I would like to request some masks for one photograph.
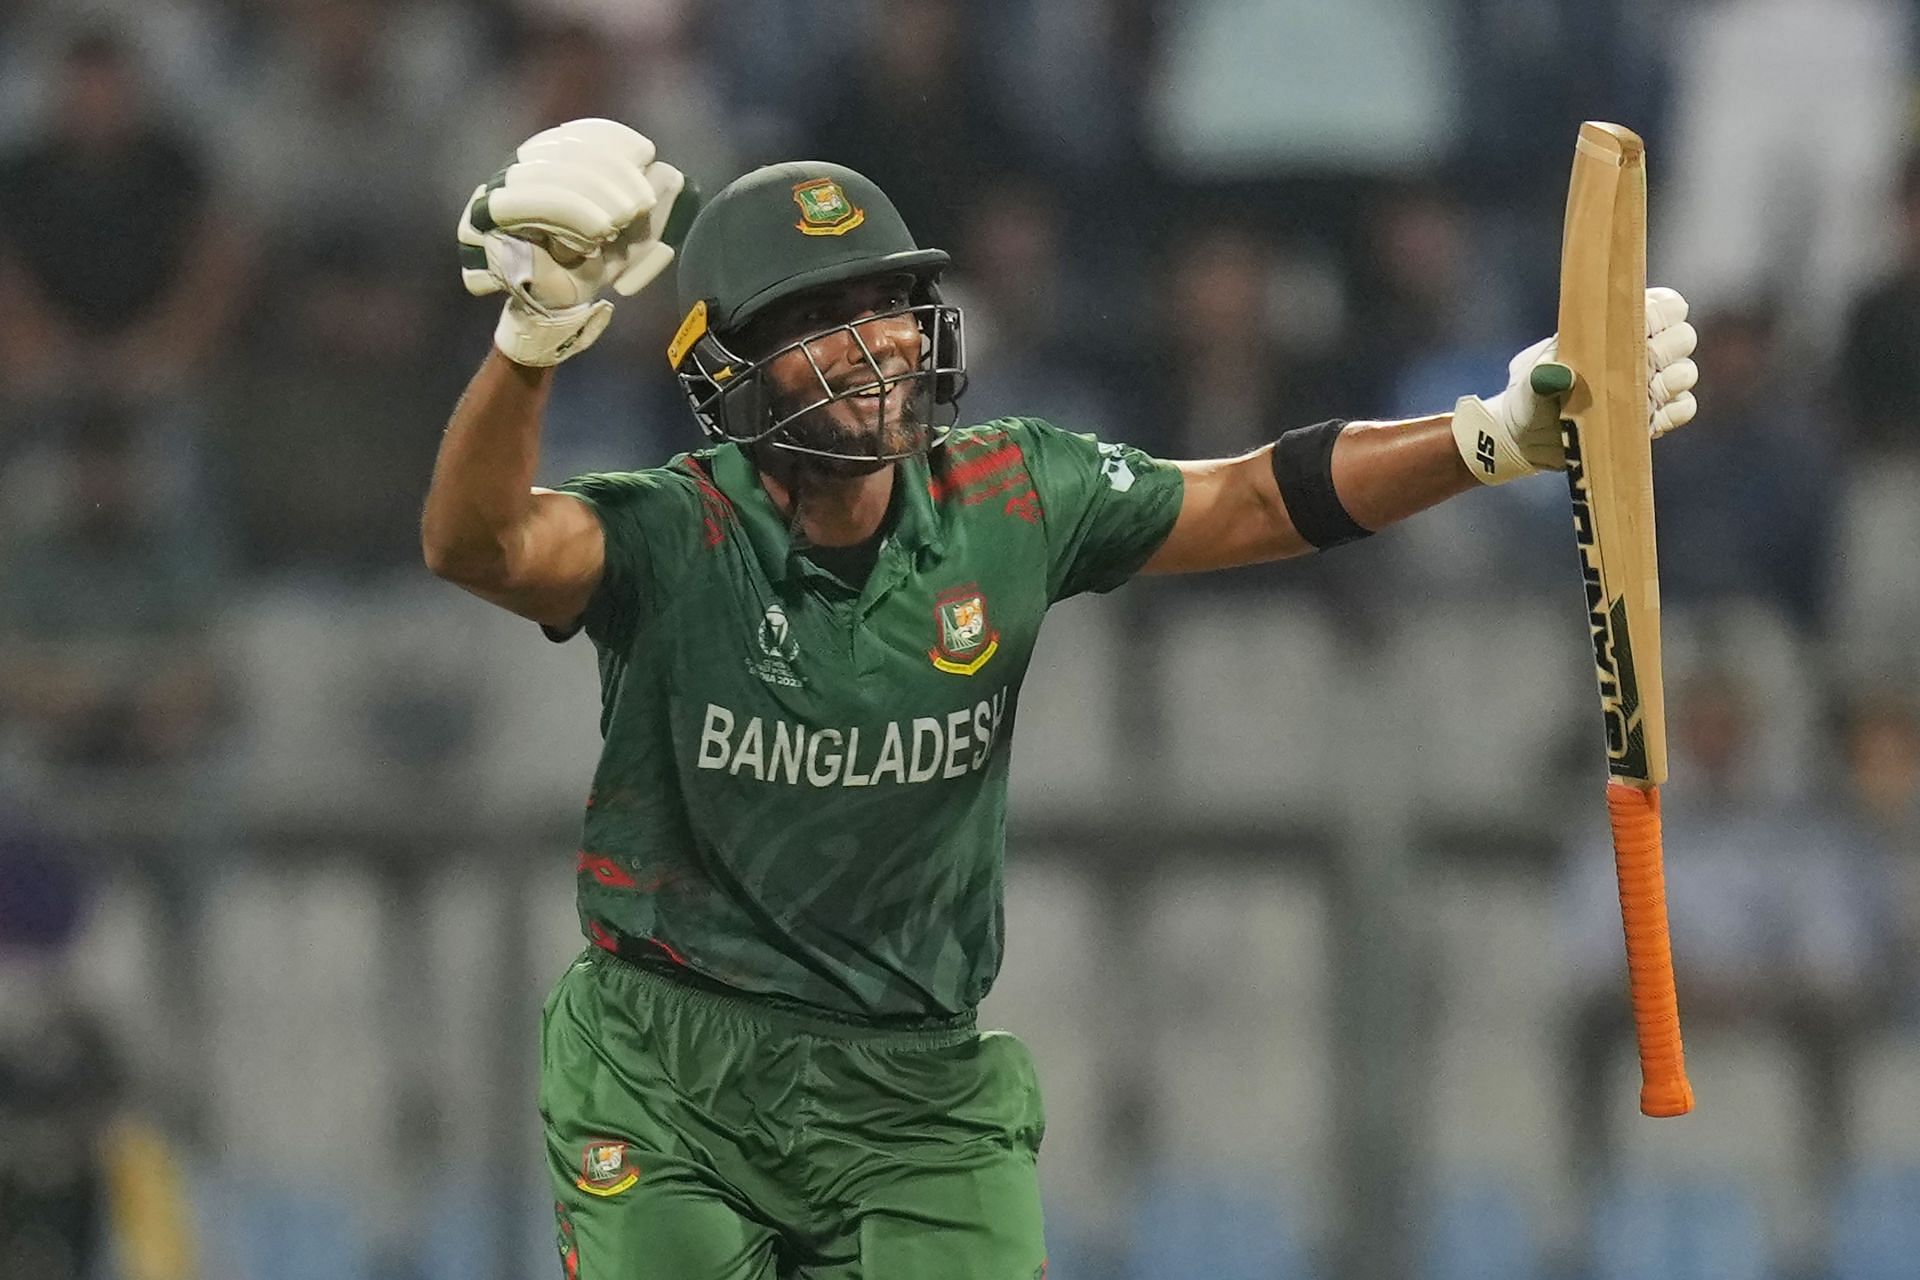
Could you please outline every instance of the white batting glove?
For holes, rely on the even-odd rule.
[[[1559,422],[1562,394],[1572,386],[1571,373],[1556,363],[1557,339],[1549,338],[1526,348],[1509,363],[1509,386],[1490,402],[1470,395],[1457,402],[1452,425],[1456,444],[1470,472],[1484,484],[1498,484],[1540,470],[1561,470],[1565,465]],[[1691,356],[1697,345],[1697,333],[1686,320],[1688,304],[1676,290],[1656,287],[1646,290],[1647,356],[1651,437],[1659,437],[1692,421],[1698,409],[1693,391],[1700,373]],[[1542,368],[1544,395],[1534,389],[1534,370]]]
[[[463,284],[474,295],[509,294],[495,333],[495,345],[516,364],[551,366],[589,347],[610,321],[613,304],[596,296],[609,285],[624,296],[637,293],[671,262],[675,250],[667,243],[674,206],[686,183],[679,169],[655,159],[655,145],[640,133],[611,120],[589,118],[572,121],[536,134],[518,148],[514,159],[468,199],[458,227]]]

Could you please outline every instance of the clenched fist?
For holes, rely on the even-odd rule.
[[[536,134],[517,149],[514,160],[474,192],[462,212],[458,229],[463,284],[473,295],[509,294],[495,336],[495,346],[518,364],[549,367],[590,346],[611,319],[612,303],[597,296],[609,286],[625,296],[639,292],[670,263],[697,201],[683,195],[687,183],[679,170],[657,159],[652,141],[616,121],[590,118],[572,121]]]
[[[1540,469],[1563,469],[1565,462],[1559,424],[1560,394],[1572,385],[1563,368],[1558,376],[1538,380],[1547,393],[1536,390],[1535,371],[1556,361],[1557,343],[1552,337],[1526,348],[1509,363],[1510,384],[1499,396],[1486,400],[1471,396],[1460,399],[1454,414],[1454,435],[1462,456],[1477,479],[1495,485]],[[1687,318],[1687,301],[1675,290],[1657,287],[1646,290],[1647,366],[1651,435],[1656,438],[1691,421],[1698,410],[1693,391],[1700,373],[1692,358],[1698,336]]]

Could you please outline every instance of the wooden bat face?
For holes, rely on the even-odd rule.
[[[1632,627],[1625,597],[1608,591],[1584,453],[1582,428],[1577,418],[1562,419],[1563,443],[1567,459],[1567,474],[1602,711],[1609,772],[1619,778],[1655,781],[1649,758],[1645,709],[1642,701],[1632,642]]]
[[[1559,359],[1576,373],[1564,405],[1561,428],[1604,725],[1609,774],[1625,781],[1654,786],[1666,779],[1666,751],[1660,658],[1658,570],[1654,531],[1648,397],[1646,383],[1645,262],[1646,189],[1643,146],[1636,134],[1614,125],[1586,124],[1581,130],[1571,182],[1561,280]]]

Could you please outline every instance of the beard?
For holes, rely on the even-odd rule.
[[[769,441],[766,453],[780,459],[782,468],[809,471],[820,476],[849,477],[871,474],[904,457],[925,453],[930,442],[931,377],[913,374],[904,380],[898,412],[889,412],[896,395],[889,393],[877,401],[839,399],[808,410],[780,429]]]

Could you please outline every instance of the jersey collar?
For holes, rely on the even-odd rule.
[[[761,485],[756,469],[738,445],[728,444],[716,449],[711,460],[714,484],[734,507],[751,547],[770,580],[783,582],[807,572],[807,562],[800,556],[784,520]],[[899,471],[898,516],[886,542],[917,559],[920,553],[938,554],[945,546],[931,494],[931,474],[926,457],[919,456],[896,463]]]

